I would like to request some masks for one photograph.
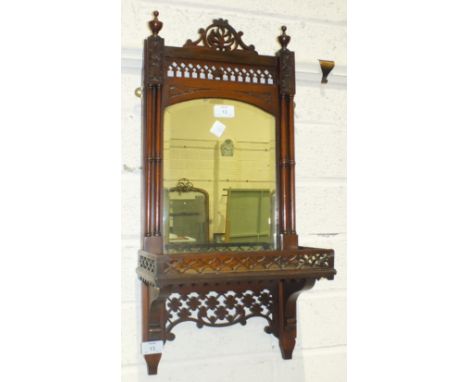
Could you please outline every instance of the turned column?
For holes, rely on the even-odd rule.
[[[295,63],[294,52],[288,51],[287,46],[291,37],[285,34],[286,28],[284,25],[282,28],[283,33],[277,38],[282,47],[277,53],[279,73],[278,72],[279,82],[280,112],[279,129],[279,158],[278,169],[280,194],[281,196],[279,201],[280,243],[281,249],[293,249],[297,248],[298,242],[295,223],[295,164],[294,141],[294,106],[295,84]]]
[[[162,105],[162,86],[164,78],[164,40],[158,34],[163,24],[158,19],[158,12],[154,12],[155,19],[148,23],[153,34],[146,39],[144,44],[143,113],[143,162],[144,184],[144,226],[143,249],[148,252],[156,254],[162,254],[162,213],[161,209],[163,204],[163,166],[162,162],[163,152]],[[142,287],[142,341],[164,340],[164,314],[165,309],[163,297],[157,286],[149,286],[143,282]],[[149,374],[156,374],[161,353],[145,355]]]

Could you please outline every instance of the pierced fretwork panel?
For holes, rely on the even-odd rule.
[[[276,85],[276,79],[273,72],[263,67],[246,66],[231,64],[227,65],[218,63],[207,64],[192,62],[174,61],[167,66],[167,76],[173,78],[187,78],[207,80],[220,80],[225,81],[247,83],[269,85]]]
[[[141,268],[147,271],[147,272],[154,273],[156,272],[156,262],[154,259],[144,256],[140,255],[138,260],[138,264],[139,268]]]
[[[181,257],[177,258],[171,258],[165,264],[163,272],[168,275],[173,272],[185,274],[194,274],[232,272],[263,271],[288,269],[293,270],[297,270],[309,268],[330,268],[333,255],[326,253],[316,253],[287,256],[282,255],[274,256],[251,256],[239,253],[231,256],[221,254],[215,257],[206,257],[185,258]]]
[[[240,292],[236,292],[231,290],[223,293],[212,291],[206,293],[198,292],[191,292],[187,294],[173,293],[167,298],[166,303],[167,318],[166,323],[166,333],[170,333],[173,327],[182,322],[189,321],[195,322],[199,328],[205,326],[220,327],[232,325],[238,323],[245,325],[247,319],[257,316],[265,318],[271,326],[272,321],[273,299],[271,291],[267,289],[263,289],[257,292],[251,290],[247,290]],[[175,336],[170,334],[167,339],[172,340]]]
[[[215,252],[213,257],[210,253],[195,256],[191,254],[183,255],[156,255],[143,251],[139,252],[139,266],[137,270],[140,279],[151,285],[156,285],[158,279],[172,277],[176,275],[205,274],[218,274],[223,273],[230,274],[250,272],[259,272],[285,270],[297,270],[314,269],[329,270],[334,268],[334,255],[332,250],[324,250],[308,248],[299,250],[294,254],[257,253],[247,252],[237,252],[227,253],[223,251]]]

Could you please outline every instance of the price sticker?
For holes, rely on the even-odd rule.
[[[234,106],[230,105],[214,105],[214,117],[219,118],[234,118],[235,116],[235,110]]]
[[[163,341],[148,341],[142,343],[142,354],[145,355],[160,353],[162,353],[163,349]]]

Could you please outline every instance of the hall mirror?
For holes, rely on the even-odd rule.
[[[275,248],[277,236],[276,169],[276,141],[274,116],[256,107],[243,102],[219,98],[207,98],[181,102],[166,108],[164,114],[164,149],[163,183],[166,194],[163,206],[164,214],[163,229],[166,252],[191,251],[196,252],[221,245],[262,250]]]
[[[182,322],[193,322],[199,329],[205,326],[221,328],[237,324],[245,325],[251,317],[262,317],[266,322],[265,332],[277,338],[283,359],[291,359],[295,345],[296,331],[296,301],[301,292],[313,287],[316,281],[323,278],[332,280],[335,274],[333,249],[300,246],[296,226],[294,120],[295,72],[294,53],[287,48],[290,39],[284,26],[278,40],[282,48],[274,55],[260,55],[225,19],[216,19],[206,28],[199,30],[199,39],[187,41],[182,47],[167,46],[159,33],[163,25],[155,11],[155,18],[149,23],[152,33],[145,41],[142,86],[143,120],[143,154],[142,248],[139,252],[137,273],[142,281],[142,351],[150,374],[156,374],[164,345],[175,339],[174,329]]]

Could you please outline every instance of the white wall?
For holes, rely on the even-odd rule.
[[[344,382],[346,377],[346,0],[277,1],[265,0],[210,1],[206,0],[122,0],[122,273],[122,380],[126,382],[141,381],[274,382],[278,381],[317,382]],[[244,42],[255,45],[260,54],[272,54],[280,47],[275,38],[280,34],[280,25],[287,25],[292,39],[288,47],[296,53],[297,74],[296,115],[296,145],[297,227],[301,245],[335,248],[337,274],[334,281],[320,280],[314,288],[301,296],[298,302],[298,338],[292,361],[282,361],[276,338],[263,332],[264,320],[255,318],[248,321],[246,326],[239,325],[223,329],[211,328],[197,329],[193,323],[185,323],[175,327],[176,340],[166,344],[157,376],[146,377],[146,367],[140,352],[141,323],[139,282],[135,273],[137,254],[140,244],[140,169],[141,137],[140,100],[133,93],[140,84],[142,40],[149,35],[147,24],[156,8],[164,25],[160,34],[168,45],[180,46],[189,38],[196,39],[200,27],[207,27],[214,18],[225,18],[238,30],[244,31]],[[321,86],[318,58],[335,60],[336,67],[329,78],[329,84]]]

